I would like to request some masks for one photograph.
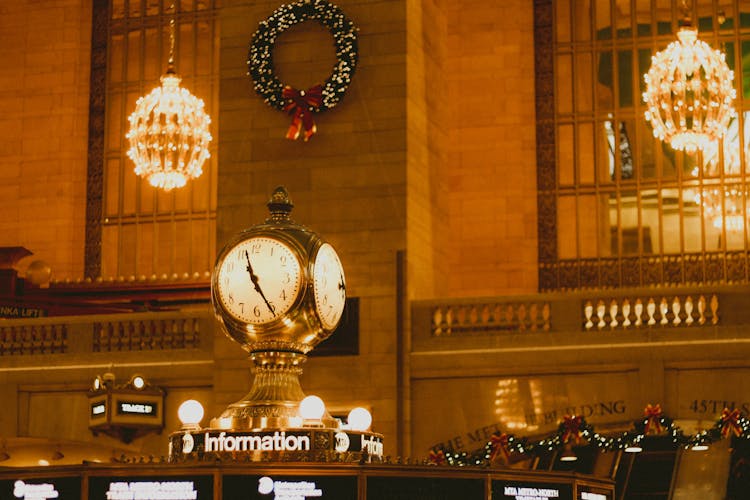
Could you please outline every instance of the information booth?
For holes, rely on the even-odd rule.
[[[0,499],[39,500],[60,499],[71,500],[353,500],[614,500],[614,486],[613,481],[570,473],[508,470],[487,468],[384,464],[240,464],[190,465],[159,464],[89,465],[25,469],[15,468],[0,469]]]

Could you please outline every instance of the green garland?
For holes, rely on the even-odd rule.
[[[505,454],[538,455],[550,451],[559,450],[570,443],[571,438],[584,440],[604,451],[622,450],[640,443],[650,433],[649,426],[655,426],[659,430],[654,434],[665,434],[670,436],[674,444],[688,449],[697,446],[706,446],[721,439],[735,437],[750,440],[750,419],[726,409],[712,427],[687,437],[671,418],[661,415],[639,419],[633,423],[633,429],[616,436],[607,436],[597,433],[591,425],[587,423],[583,417],[569,416],[559,425],[556,433],[532,443],[527,438],[501,433],[495,433],[482,449],[470,454],[465,452],[456,453],[443,450],[431,450],[428,462],[434,465],[467,466],[489,466],[494,462],[493,458],[503,446]],[[571,434],[571,419],[577,419],[577,425],[573,428],[575,435]]]
[[[279,110],[285,110],[289,100],[282,95],[285,86],[274,73],[273,56],[273,47],[278,36],[293,25],[309,20],[316,20],[329,30],[334,39],[337,61],[330,76],[322,86],[322,104],[318,107],[310,107],[309,111],[316,112],[333,108],[343,97],[354,73],[358,62],[357,29],[338,7],[325,0],[300,0],[296,2],[283,5],[273,12],[269,18],[261,22],[251,41],[248,60],[249,74],[253,78],[255,91],[262,96],[267,104]]]

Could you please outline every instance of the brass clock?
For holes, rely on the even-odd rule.
[[[343,268],[339,258],[333,247],[329,243],[324,243],[318,248],[313,267],[313,289],[316,313],[324,329],[328,331],[333,331],[339,323],[344,309],[346,297],[346,289]]]
[[[211,294],[215,314],[229,336],[251,353],[275,351],[306,353],[334,331],[341,319],[346,299],[346,289],[343,267],[335,249],[315,233],[291,220],[290,215],[293,206],[284,188],[276,188],[268,204],[270,216],[265,222],[251,227],[234,236],[219,253],[212,275]]]
[[[236,320],[254,325],[260,325],[270,323],[284,317],[300,295],[302,282],[302,272],[298,257],[288,244],[272,236],[255,236],[241,240],[225,250],[224,254],[218,266],[218,278],[216,282],[217,298],[222,308]]]

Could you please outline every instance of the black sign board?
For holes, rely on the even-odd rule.
[[[222,500],[349,500],[357,500],[358,496],[357,476],[317,476],[313,475],[301,476],[285,476],[272,474],[267,476],[251,475],[223,475],[223,493]]]
[[[54,478],[21,478],[9,480],[0,480],[0,499],[25,500],[78,499],[81,497],[81,481],[80,477],[58,477]]]
[[[548,483],[492,480],[492,500],[573,500],[572,485],[563,483]]]
[[[440,477],[384,477],[375,476],[367,478],[367,500],[484,500],[484,478],[475,479]]]
[[[159,476],[99,477],[93,476],[89,478],[89,500],[122,500],[145,499],[176,500],[213,500],[213,476],[185,476]]]

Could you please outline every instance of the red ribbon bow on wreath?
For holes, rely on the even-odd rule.
[[[490,461],[493,461],[501,455],[506,464],[509,460],[509,436],[505,433],[497,434],[499,433],[494,433],[490,439],[491,450],[490,457]]]
[[[429,455],[429,461],[434,464],[440,465],[446,461],[446,458],[443,450],[430,450]]]
[[[290,101],[284,106],[284,110],[293,118],[286,135],[287,139],[295,140],[299,137],[301,129],[304,129],[303,139],[306,141],[316,132],[316,126],[313,119],[313,113],[310,108],[316,109],[320,107],[322,103],[322,85],[317,85],[312,87],[306,91],[295,89],[288,85],[283,88],[282,96]]]
[[[723,438],[727,438],[731,432],[736,436],[740,437],[742,430],[739,424],[740,413],[738,409],[735,409],[731,411],[728,408],[724,408],[721,418],[721,434]]]
[[[644,416],[646,420],[644,428],[644,434],[649,434],[650,430],[657,434],[662,431],[661,419],[662,415],[662,410],[659,404],[653,406],[649,403],[644,410]]]
[[[574,416],[566,415],[563,422],[564,430],[562,441],[565,444],[569,442],[571,438],[575,439],[575,444],[579,443],[582,435],[581,426],[583,422],[582,416]]]

